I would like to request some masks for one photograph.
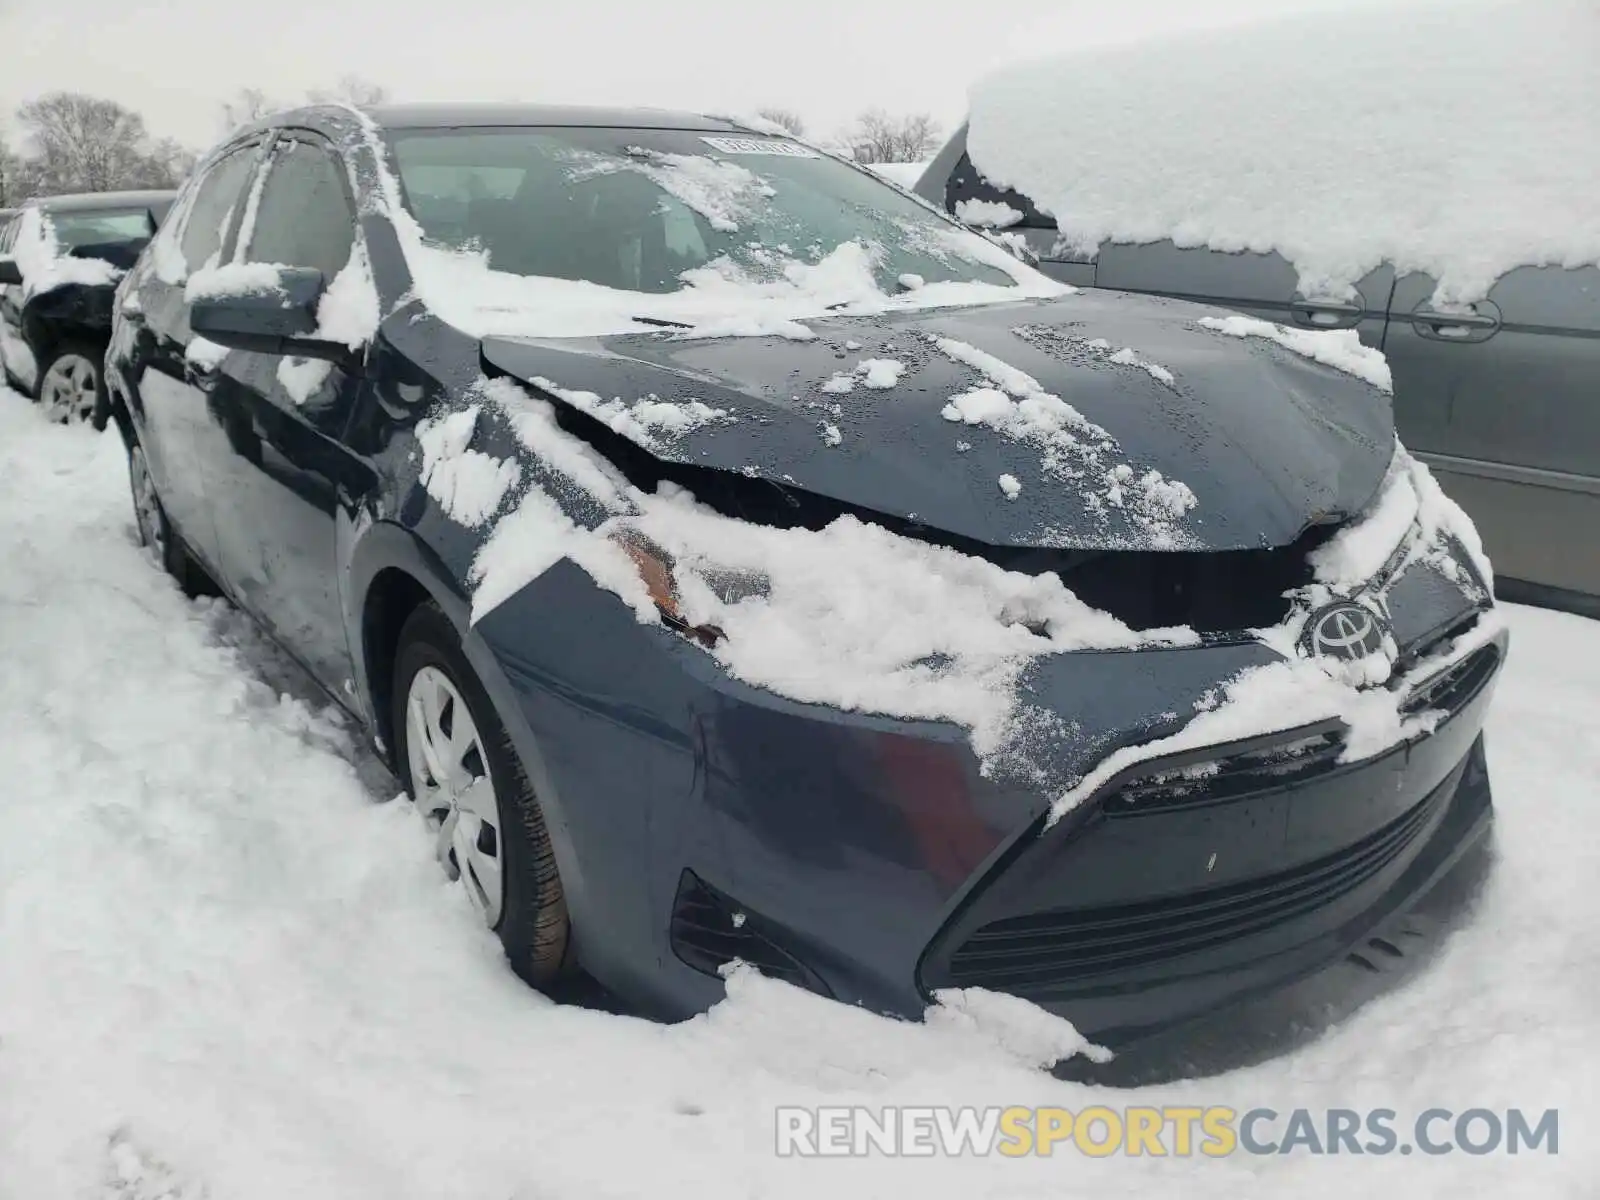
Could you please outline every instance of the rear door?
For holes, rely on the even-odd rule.
[[[1600,409],[1600,268],[1526,267],[1507,274],[1471,310],[1442,309],[1433,302],[1434,280],[1423,274],[1406,275],[1395,290],[1385,350],[1394,374],[1397,427],[1405,444],[1431,465],[1442,486],[1474,518],[1507,598],[1530,599],[1600,613]]]
[[[208,167],[175,223],[163,228],[151,249],[151,270],[140,270],[137,288],[123,295],[120,319],[134,331],[122,339],[124,361],[118,364],[142,418],[144,447],[163,505],[186,545],[216,579],[225,585],[216,536],[206,496],[199,442],[207,421],[207,398],[196,365],[218,349],[194,344],[183,293],[188,275],[220,257],[230,229],[243,205],[244,189],[260,151],[259,141],[242,145]]]
[[[224,568],[236,599],[329,690],[338,693],[352,677],[342,604],[337,552],[342,495],[365,493],[370,472],[341,442],[364,386],[364,374],[322,361],[234,350],[206,374],[208,427],[204,434],[207,487]],[[346,172],[335,150],[315,134],[280,135],[262,169],[252,225],[239,231],[234,260],[315,268],[328,285],[350,263],[356,243],[356,214]]]

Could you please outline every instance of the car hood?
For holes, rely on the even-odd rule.
[[[490,369],[518,378],[559,404],[600,413],[616,428],[639,428],[613,418],[641,401],[700,402],[727,415],[689,430],[636,436],[660,460],[768,478],[839,502],[996,546],[1045,546],[1093,549],[1249,549],[1287,545],[1309,528],[1359,512],[1379,488],[1394,449],[1390,398],[1369,384],[1263,340],[1231,338],[1195,323],[1214,309],[1155,298],[1097,291],[1041,302],[833,318],[811,322],[812,340],[765,337],[702,338],[673,331],[585,340],[484,339],[481,350]],[[983,389],[992,410],[1001,389],[1027,405],[1033,388],[1062,400],[1098,432],[1079,424],[1066,441],[1033,436],[1038,430],[953,421],[952,398]],[[1193,499],[1165,508],[1137,502],[1133,492],[1153,475],[1185,486]],[[899,363],[904,367],[893,387],[874,387],[862,366],[870,360]]]

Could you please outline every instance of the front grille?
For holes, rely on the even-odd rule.
[[[1338,901],[1374,878],[1407,851],[1454,788],[1442,786],[1397,819],[1342,850],[1285,871],[1236,884],[1135,903],[1039,913],[999,920],[978,929],[956,950],[949,963],[950,986],[1061,994],[1111,975],[1145,970],[1255,934]]]
[[[1498,667],[1501,652],[1497,646],[1491,645],[1482,648],[1412,690],[1402,703],[1400,710],[1408,716],[1430,711],[1453,713],[1466,704],[1489,679]]]
[[[1225,551],[990,549],[983,555],[1003,568],[1027,574],[1055,573],[1082,602],[1113,615],[1135,630],[1187,626],[1202,634],[1224,634],[1276,625],[1288,615],[1293,603],[1289,595],[1313,581],[1308,556],[1330,539],[1340,526],[1333,519],[1311,527],[1291,544],[1275,548]]]

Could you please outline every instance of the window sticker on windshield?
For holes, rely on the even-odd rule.
[[[718,137],[703,136],[701,140],[716,149],[728,154],[757,155],[767,155],[809,158],[820,157],[817,152],[795,142],[763,138]]]

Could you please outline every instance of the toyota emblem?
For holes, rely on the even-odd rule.
[[[1311,614],[1302,640],[1304,647],[1311,655],[1343,661],[1358,661],[1380,652],[1384,646],[1385,630],[1378,616],[1362,605],[1352,601],[1338,601]]]

